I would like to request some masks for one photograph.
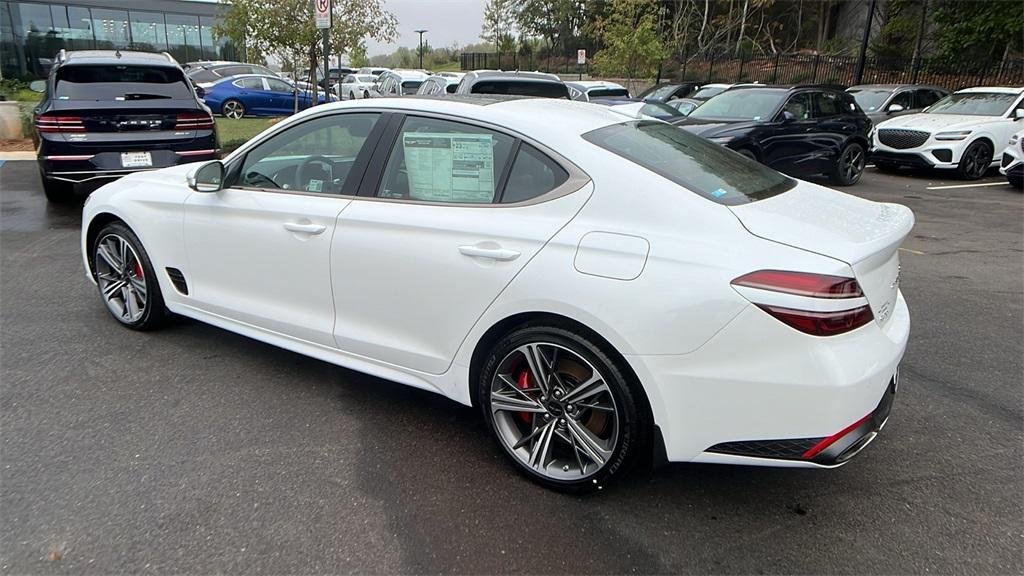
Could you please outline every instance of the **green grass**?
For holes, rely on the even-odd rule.
[[[231,119],[217,116],[216,121],[222,150],[224,154],[229,153],[251,138],[274,124],[277,119],[271,118],[251,118]]]
[[[433,72],[440,72],[444,71],[453,72],[457,72],[461,71],[459,62],[454,61],[435,66],[428,68]]]

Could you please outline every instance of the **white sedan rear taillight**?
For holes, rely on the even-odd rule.
[[[873,318],[873,313],[856,279],[838,276],[775,270],[761,270],[737,278],[731,283],[743,296],[770,315],[791,327],[807,334],[818,336],[833,336],[851,331],[870,322]],[[788,295],[781,298],[776,295]]]

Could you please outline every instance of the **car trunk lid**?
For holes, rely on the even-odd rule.
[[[747,230],[758,237],[843,261],[850,266],[872,309],[876,322],[884,325],[891,316],[896,303],[900,274],[899,247],[914,225],[913,213],[907,208],[896,204],[873,202],[811,184],[801,182],[797,187],[785,193],[763,200],[730,208]]]

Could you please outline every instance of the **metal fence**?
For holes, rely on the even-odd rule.
[[[589,63],[579,66],[575,56],[569,57],[556,56],[536,57],[532,54],[504,53],[461,53],[460,58],[460,66],[463,71],[476,70],[508,70],[541,71],[557,74],[589,74]]]
[[[856,83],[857,58],[843,56],[777,54],[773,55],[734,58],[722,57],[697,58],[675,63],[676,70],[665,70],[671,76],[704,82],[757,82],[774,84],[823,83],[849,86]],[[953,90],[978,85],[1024,85],[1024,59],[1013,59],[1004,61],[954,60],[939,58],[901,59],[870,58],[866,59],[861,84],[878,83],[909,83],[934,85]]]
[[[767,84],[791,84],[812,83],[850,86],[856,82],[857,57],[779,53],[759,56],[715,56],[687,58],[662,66],[662,79],[677,79],[703,82],[759,82]],[[910,83],[934,85],[952,90],[979,85],[997,85],[1024,86],[1024,59],[1019,58],[1002,61],[968,60],[954,60],[938,58],[900,59],[885,59],[868,57],[860,83]],[[537,70],[559,74],[589,74],[589,65],[577,66],[575,57],[554,56],[535,59],[532,55],[484,53],[462,53],[461,66],[463,70],[486,69]]]

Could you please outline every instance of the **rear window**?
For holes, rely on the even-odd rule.
[[[475,94],[491,94],[514,95],[553,98],[569,98],[568,88],[563,84],[552,82],[524,81],[504,80],[502,81],[481,81],[473,85],[471,91]]]
[[[605,88],[601,89],[593,89],[588,92],[589,97],[593,98],[612,97],[629,97],[629,93],[628,90],[621,88]]]
[[[402,94],[407,95],[415,94],[418,89],[423,83],[422,81],[403,81],[402,84]]]
[[[99,101],[122,100],[189,99],[194,97],[180,69],[168,67],[136,66],[124,65],[81,65],[79,66],[64,66],[58,70],[56,79],[55,96],[57,100],[92,100]]]
[[[212,82],[221,78],[219,75],[208,69],[196,68],[191,68],[188,73],[189,78],[194,82],[198,83],[205,82]]]
[[[714,202],[728,206],[749,203],[777,195],[794,187],[795,181],[757,162],[746,158],[724,147],[689,133],[677,127],[660,122],[639,121],[605,127],[585,134],[584,139],[654,172]]]

